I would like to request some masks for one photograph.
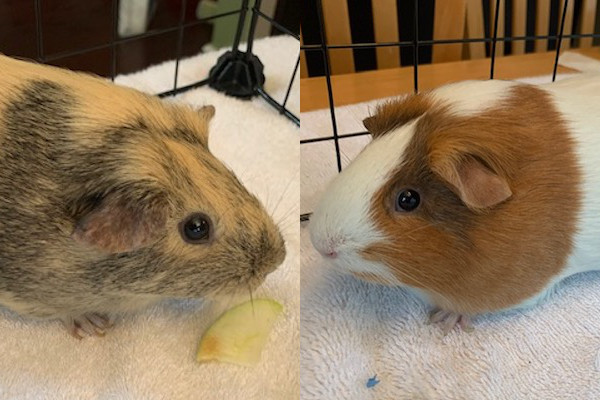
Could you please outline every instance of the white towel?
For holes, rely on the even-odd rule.
[[[303,400],[331,399],[376,400],[533,399],[600,399],[600,274],[592,273],[568,278],[548,301],[529,310],[477,317],[474,322],[475,331],[471,333],[455,330],[444,338],[439,327],[426,324],[428,307],[404,290],[368,283],[332,272],[327,267],[327,263],[311,246],[306,223],[301,229],[302,298],[301,335],[301,391]],[[301,145],[301,212],[311,212],[327,183],[336,173],[335,155],[332,141]],[[364,132],[361,122],[375,102],[336,108],[336,115],[341,133]],[[331,135],[332,129],[328,110],[302,113],[302,139]],[[366,136],[339,140],[345,166],[367,143],[370,138]],[[523,79],[532,83],[548,82],[550,76]],[[370,388],[365,384],[376,375],[379,382]]]
[[[21,318],[6,310],[0,311],[0,399],[7,399],[242,399],[293,399],[298,397],[299,387],[298,369],[299,349],[299,299],[298,168],[298,128],[258,98],[249,102],[227,97],[208,88],[202,88],[183,94],[177,100],[199,105],[212,103],[216,108],[216,115],[211,127],[210,147],[214,154],[229,165],[252,192],[257,194],[280,221],[287,244],[288,256],[283,265],[269,277],[259,292],[261,296],[273,298],[284,304],[285,314],[276,324],[257,367],[252,368],[223,364],[196,364],[195,354],[201,334],[223,309],[234,304],[215,304],[198,301],[167,301],[155,307],[117,321],[117,325],[103,338],[89,338],[79,341],[70,336],[59,322],[37,322]],[[288,36],[255,41],[255,50],[265,65],[266,87],[277,99],[283,98],[298,56],[298,41]],[[153,92],[172,88],[174,63],[169,62],[128,77],[121,77],[116,81]],[[185,84],[204,78],[218,56],[216,52],[186,59],[180,66],[180,83]],[[297,78],[288,105],[295,113],[300,112]]]

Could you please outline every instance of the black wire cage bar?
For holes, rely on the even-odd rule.
[[[111,42],[81,49],[65,51],[49,55],[44,54],[44,32],[42,18],[42,0],[33,0],[35,17],[36,61],[46,63],[99,50],[110,49],[110,77],[113,82],[117,73],[117,46],[130,42],[171,33],[177,33],[175,68],[172,89],[155,95],[162,98],[176,95],[198,87],[208,85],[229,95],[248,99],[255,96],[261,97],[281,114],[299,126],[300,118],[286,107],[298,68],[300,56],[291,75],[285,97],[281,103],[266,92],[263,86],[265,78],[262,72],[262,63],[252,51],[258,17],[265,20],[280,32],[293,37],[299,42],[299,35],[268,16],[261,11],[261,0],[256,0],[250,8],[250,0],[242,0],[239,9],[209,16],[185,23],[186,0],[182,0],[178,24],[172,27],[151,30],[131,37],[118,38],[119,0],[111,0]],[[197,26],[212,20],[231,16],[240,15],[232,46],[219,60],[220,64],[215,65],[205,79],[191,84],[179,87],[177,83],[185,29]],[[242,52],[239,48],[246,22],[246,15],[250,13],[250,23],[246,43],[246,51]]]
[[[437,44],[455,44],[480,42],[491,44],[490,59],[490,69],[489,78],[494,80],[494,71],[496,59],[496,43],[501,42],[526,41],[543,39],[550,40],[556,40],[555,56],[552,71],[552,81],[555,81],[562,42],[566,40],[586,38],[599,38],[600,34],[577,34],[563,35],[565,24],[565,19],[569,2],[574,0],[565,0],[560,11],[560,20],[556,35],[516,36],[498,37],[498,32],[500,0],[495,0],[495,10],[490,37],[465,39],[419,40],[419,0],[413,0],[413,40],[392,42],[374,43],[328,44],[326,39],[322,5],[322,0],[316,0],[317,20],[319,28],[319,44],[302,44],[299,50],[307,52],[320,52],[322,56],[327,90],[328,104],[332,127],[332,135],[301,140],[300,144],[304,144],[327,141],[333,141],[334,145],[338,172],[342,171],[342,161],[339,142],[342,139],[366,135],[370,134],[365,131],[346,134],[339,134],[336,119],[334,101],[334,95],[331,80],[330,57],[330,50],[339,49],[363,49],[394,46],[400,48],[412,47],[412,60],[414,93],[419,92],[419,54],[418,49],[423,46],[429,46]],[[311,213],[309,212],[300,215],[300,221],[309,221]]]

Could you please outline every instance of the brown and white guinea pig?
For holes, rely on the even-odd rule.
[[[100,78],[0,56],[0,238],[0,304],[26,316],[62,319],[75,336],[102,334],[110,324],[110,315],[139,308],[167,297],[197,297],[255,289],[283,260],[286,250],[280,232],[261,204],[208,149],[208,125],[216,110],[210,105],[195,111],[189,107],[166,103],[155,97],[112,84]]]
[[[541,86],[499,80],[462,82],[381,104],[364,122],[373,139],[347,168],[331,182],[311,217],[310,232],[313,245],[338,268],[363,279],[412,288],[436,308],[430,320],[444,323],[446,331],[457,323],[469,328],[468,318],[478,314],[532,305],[545,296],[559,280],[578,272],[600,269],[600,75],[584,75],[579,77]]]

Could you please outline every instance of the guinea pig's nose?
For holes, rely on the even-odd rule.
[[[334,245],[328,245],[330,246],[321,247],[317,247],[318,252],[323,256],[327,258],[335,259],[338,255],[338,252]]]
[[[329,258],[336,258],[338,254],[337,253],[335,250],[331,250],[327,252],[323,255]]]
[[[345,235],[337,234],[311,234],[311,240],[314,247],[322,256],[326,258],[333,259],[337,258],[343,251],[342,247],[343,247],[346,241]]]

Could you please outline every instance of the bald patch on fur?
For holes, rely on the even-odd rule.
[[[147,246],[159,238],[164,229],[167,216],[168,208],[163,199],[154,199],[150,201],[133,197],[129,199],[128,194],[113,193],[105,198],[94,210],[78,221],[73,234],[73,238],[80,243],[98,248],[102,251],[110,253],[118,253],[129,252]]]

